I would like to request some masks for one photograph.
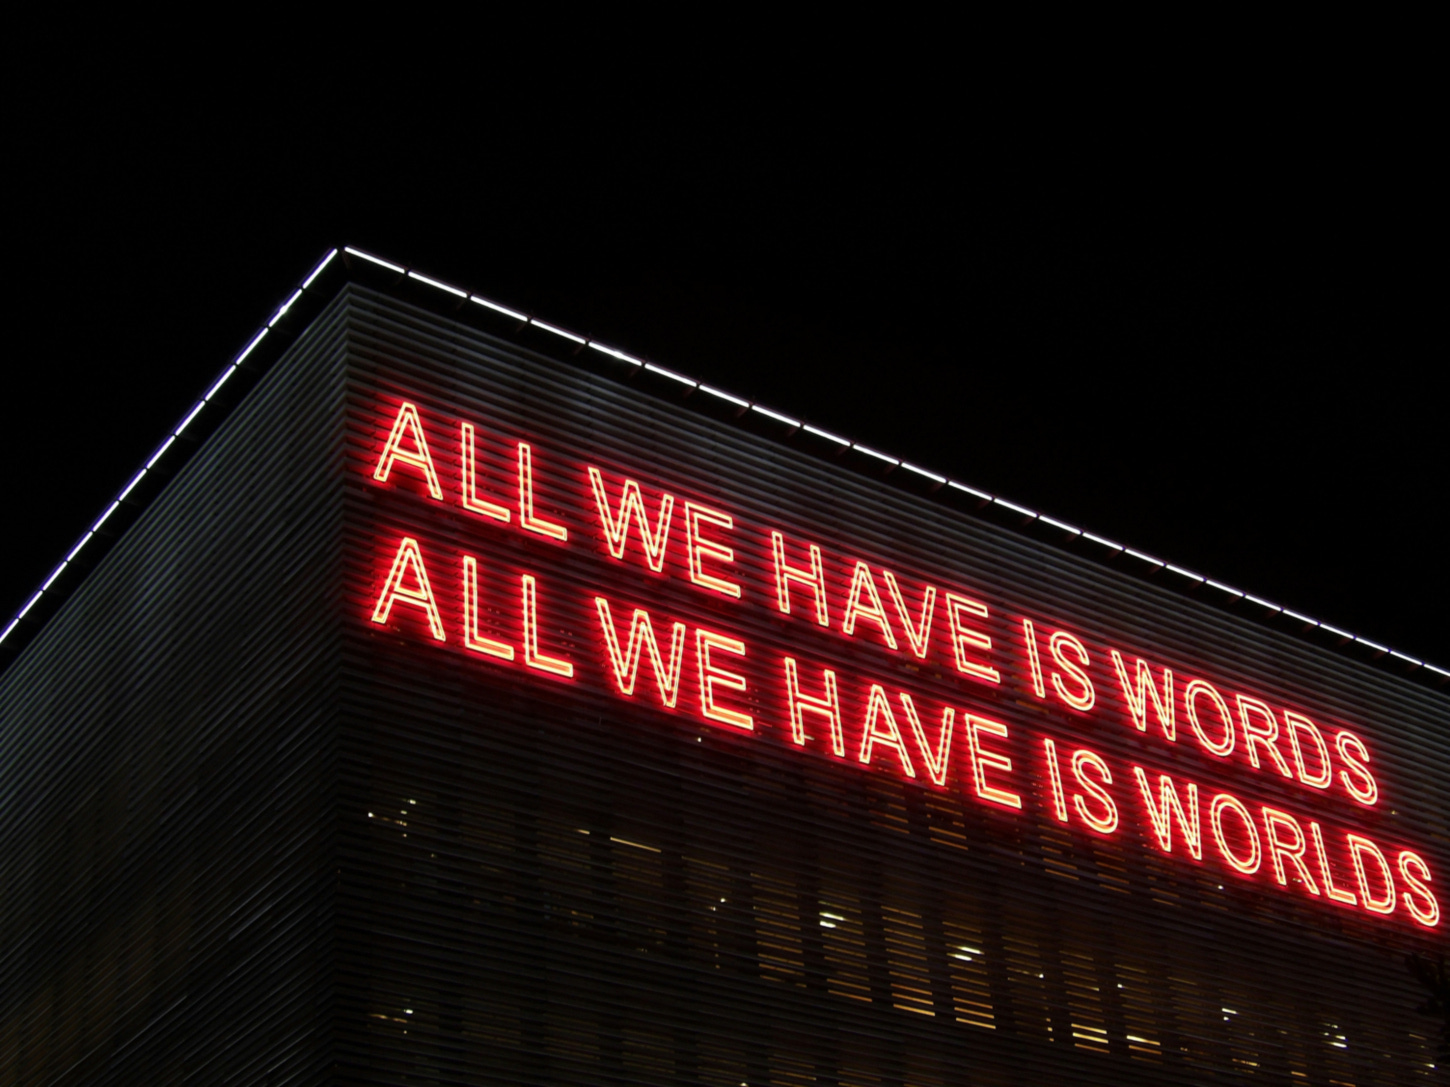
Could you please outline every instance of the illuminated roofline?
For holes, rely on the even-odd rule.
[[[1280,614],[1411,666],[1411,670],[1423,669],[1449,680],[1450,671],[1405,653],[1343,630],[1212,579],[1128,547],[948,477],[875,450],[758,403],[737,396],[592,339],[557,326],[351,246],[330,249],[295,290],[227,366],[148,459],[0,633],[0,647],[125,500],[160,461],[252,353],[341,252],[448,295],[541,330],[573,346],[574,351],[588,349],[698,391],[744,413],[749,412],[808,433],[923,478],[1028,519],[1026,523],[1039,522],[1104,549],[1105,557],[1120,554],[1212,589],[1229,598],[1242,599],[1264,610],[1265,617]]]

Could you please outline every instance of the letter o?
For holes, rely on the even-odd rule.
[[[1222,855],[1229,865],[1242,874],[1251,875],[1260,867],[1262,851],[1255,823],[1245,806],[1236,798],[1229,794],[1218,794],[1213,800],[1211,808],[1211,825],[1216,842]],[[1243,860],[1234,855],[1224,836],[1222,826],[1222,816],[1225,809],[1232,809],[1238,816],[1247,833],[1252,848],[1248,858]]]
[[[1185,708],[1192,728],[1204,748],[1216,756],[1227,757],[1233,752],[1235,744],[1235,734],[1233,720],[1225,700],[1210,684],[1202,680],[1192,680],[1184,691]],[[1196,707],[1199,696],[1206,696],[1212,701],[1224,725],[1224,738],[1216,744],[1209,739],[1200,722]]]

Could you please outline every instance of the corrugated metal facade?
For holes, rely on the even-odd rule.
[[[1271,1082],[1414,1083],[1431,1076],[1437,1030],[1402,956],[1443,947],[1442,929],[1326,901],[1295,882],[1231,871],[1204,828],[1201,860],[1159,849],[1130,767],[1201,785],[1204,814],[1219,790],[1323,825],[1339,886],[1355,887],[1344,832],[1421,854],[1439,881],[1446,871],[1446,696],[834,463],[797,436],[676,403],[405,298],[407,292],[349,283],[0,681],[6,783],[3,1050],[11,1082],[153,1082],[915,1084]],[[1207,755],[1179,709],[1177,743],[1130,724],[1107,647],[1196,679],[1356,732],[1368,744],[1381,798],[1372,808],[1250,765]],[[660,571],[652,570],[635,521],[622,560],[611,555],[586,468],[592,465],[616,505],[632,478],[652,519],[664,492],[676,500]],[[595,599],[605,597],[623,650],[635,607],[648,609],[668,674],[673,622],[685,624],[673,708],[646,651],[632,695],[620,693]],[[422,605],[402,598],[381,624],[373,616],[403,539],[415,540],[439,608],[440,642]],[[992,684],[955,667],[945,593],[985,603],[992,649],[965,652],[1002,673]],[[692,582],[685,546],[686,502],[732,516],[703,532],[734,547],[733,562],[706,555],[702,568],[742,587],[739,600]],[[1061,628],[1084,641],[1097,703],[1078,713],[1054,692],[1048,634]],[[1119,820],[1108,834],[1084,826],[1069,757],[1082,747],[1104,759]],[[807,713],[795,744],[782,662],[797,659],[802,690],[822,695],[824,668],[837,675],[843,754],[835,754],[826,716]],[[374,473],[403,402],[416,405],[442,495],[405,456],[380,483]],[[776,605],[773,529],[801,569],[819,544],[830,628],[815,623],[812,590],[796,581],[788,617]],[[717,647],[721,706],[751,717],[752,729],[702,717],[699,629],[741,642],[744,655]],[[840,629],[857,561],[866,563],[898,648],[868,616],[849,637]],[[889,569],[918,617],[928,582],[940,591],[924,657],[914,651],[883,577]],[[1007,726],[978,738],[1013,768],[985,766],[982,780],[1022,798],[1018,809],[979,796],[967,715]],[[460,507],[462,423],[474,426],[478,499],[510,510],[508,523]],[[518,442],[529,443],[537,517],[568,529],[564,542],[519,525]],[[871,686],[881,686],[903,738],[860,757]],[[928,742],[951,705],[957,731],[939,755],[915,740],[900,693],[913,698]],[[532,578],[542,669],[525,660],[524,578]],[[1066,822],[1057,818],[1042,740],[1061,750]],[[1023,618],[1040,631],[1044,697],[1028,669]],[[470,610],[500,657],[465,645]],[[465,598],[465,557],[476,574],[474,609]]]

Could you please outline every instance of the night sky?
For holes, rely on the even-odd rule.
[[[103,89],[38,78],[11,105],[7,220],[10,338],[5,378],[9,454],[2,627],[228,361],[329,246],[351,243],[1375,640],[1450,667],[1450,571],[1442,529],[1450,474],[1445,425],[1443,165],[1411,112],[1386,117],[1351,101],[1248,106],[1016,109],[1000,97],[981,101],[947,80],[878,93],[822,83],[797,96],[656,81],[555,73],[536,82],[485,84],[427,105],[397,90],[303,86],[211,100],[119,79]]]

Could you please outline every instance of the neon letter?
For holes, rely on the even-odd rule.
[[[1307,843],[1302,830],[1296,820],[1289,814],[1263,805],[1268,855],[1272,863],[1276,880],[1282,885],[1287,885],[1283,862],[1286,858],[1294,865],[1300,879],[1313,895],[1319,896],[1320,892],[1304,860]],[[1282,840],[1280,834],[1281,828],[1290,831],[1291,841],[1287,843]]]
[[[935,585],[928,585],[923,595],[921,618],[918,626],[913,626],[901,591],[895,575],[887,569],[883,575],[911,647],[917,657],[924,659],[928,653],[932,620],[937,592]]]
[[[476,477],[475,429],[471,423],[463,422],[461,426],[461,495],[460,504],[467,510],[507,523],[510,519],[510,511],[506,508],[490,501],[479,499],[477,495]]]
[[[1292,772],[1276,746],[1279,732],[1277,719],[1272,710],[1261,700],[1249,696],[1237,695],[1240,721],[1245,737],[1245,744],[1251,763],[1255,769],[1261,768],[1256,747],[1262,746],[1266,749],[1278,770],[1283,776],[1292,778]],[[1263,724],[1256,727],[1253,720],[1257,716]]]
[[[961,613],[966,612],[985,620],[989,615],[987,607],[977,601],[948,592],[945,597],[956,666],[958,670],[986,682],[999,684],[1001,680],[999,672],[991,666],[968,660],[966,653],[968,645],[987,654],[992,644],[989,636],[965,625]]]
[[[823,670],[825,697],[806,696],[800,691],[797,662],[791,657],[784,657],[789,710],[792,728],[793,743],[803,746],[806,742],[804,712],[816,713],[828,718],[834,754],[844,758],[845,752],[843,728],[835,672],[828,669]]]
[[[404,401],[400,407],[372,478],[381,483],[387,482],[393,463],[399,461],[423,469],[430,496],[441,501],[443,496],[434,465],[427,446],[418,410],[414,404]],[[414,448],[412,452],[403,449],[401,445],[405,432],[410,435]]]
[[[626,650],[621,654],[615,627],[607,600],[602,597],[595,597],[596,608],[619,690],[624,695],[633,696],[642,648],[648,650],[662,704],[668,708],[675,708],[678,694],[687,626],[679,621],[673,624],[669,666],[665,666],[648,611],[638,608],[634,610]]]
[[[1333,781],[1333,771],[1329,750],[1321,732],[1310,719],[1286,709],[1284,718],[1299,779],[1302,783],[1318,789],[1327,789]],[[1316,746],[1319,762],[1319,772],[1312,776],[1308,774],[1298,736],[1301,730],[1307,732]]]
[[[1231,867],[1243,874],[1250,875],[1257,871],[1262,859],[1260,843],[1255,823],[1245,806],[1231,794],[1218,794],[1212,802],[1210,823],[1217,844],[1221,854]],[[1239,859],[1231,850],[1223,833],[1222,816],[1225,809],[1231,809],[1238,817],[1251,846],[1249,857],[1244,860]]]
[[[859,761],[863,764],[870,764],[874,745],[879,743],[893,748],[897,753],[907,776],[914,779],[916,775],[903,739],[883,687],[879,684],[873,684],[870,690],[866,720],[863,730]],[[883,719],[888,727],[887,732],[878,730],[878,721]]]
[[[688,564],[691,579],[694,584],[738,599],[741,595],[740,585],[703,572],[702,560],[706,557],[728,563],[734,563],[734,550],[718,542],[705,539],[700,535],[700,521],[728,530],[733,528],[733,518],[729,515],[687,501],[685,516],[686,523]]]
[[[887,645],[894,651],[898,648],[896,640],[875,585],[870,568],[866,563],[857,560],[845,614],[842,625],[842,633],[853,636],[857,617],[872,619],[882,630]],[[870,598],[869,606],[862,601],[863,592]]]
[[[1034,625],[1030,619],[1023,618],[1023,629],[1034,692],[1037,698],[1045,699],[1045,684],[1036,641]]]
[[[1190,723],[1202,746],[1211,753],[1220,757],[1229,757],[1235,745],[1235,733],[1233,721],[1226,703],[1220,694],[1206,681],[1195,679],[1189,683],[1184,693],[1184,700]],[[1216,744],[1210,741],[1199,720],[1196,704],[1199,696],[1207,696],[1213,704],[1221,719],[1225,732],[1223,740]]]
[[[1073,754],[1072,763],[1074,774],[1079,784],[1096,800],[1104,806],[1105,814],[1097,817],[1092,813],[1081,795],[1074,794],[1074,804],[1080,817],[1094,830],[1103,834],[1113,833],[1118,825],[1118,814],[1115,803],[1104,789],[1085,775],[1082,768],[1084,764],[1090,765],[1095,769],[1105,785],[1112,783],[1111,773],[1102,758],[1090,750],[1080,749]]]
[[[535,511],[532,465],[532,451],[530,445],[520,442],[518,446],[519,523],[521,528],[561,541],[567,541],[568,533],[564,526],[536,518]]]
[[[1418,855],[1409,851],[1402,851],[1398,858],[1400,873],[1411,889],[1403,894],[1402,901],[1415,920],[1423,926],[1432,927],[1438,925],[1440,914],[1437,899],[1425,884],[1431,881],[1431,875],[1427,865]],[[1428,907],[1422,912],[1414,900],[1413,894],[1423,895]],[[1420,874],[1419,879],[1409,871],[1411,866],[1418,868]]]
[[[411,537],[403,537],[396,553],[389,573],[375,606],[371,621],[380,624],[387,624],[394,600],[422,607],[426,613],[433,638],[439,641],[447,640],[436,600],[431,589],[417,541]],[[406,587],[402,581],[411,572],[415,587]]]
[[[1359,738],[1347,730],[1342,730],[1336,737],[1336,747],[1349,769],[1341,772],[1341,777],[1346,788],[1356,801],[1366,806],[1373,806],[1377,801],[1378,795],[1376,782],[1365,764],[1370,761],[1369,754],[1365,746]],[[1350,770],[1363,780],[1364,784],[1361,789],[1350,779]],[[1357,757],[1348,750],[1351,746],[1357,751]]]
[[[1142,768],[1134,766],[1134,772],[1160,848],[1167,853],[1172,853],[1172,819],[1176,816],[1190,854],[1196,860],[1202,860],[1202,843],[1198,786],[1192,782],[1187,785],[1188,806],[1186,813],[1171,776],[1161,773],[1159,780],[1159,804],[1155,805],[1149,780]]]
[[[986,771],[990,767],[1009,773],[1012,769],[1011,759],[998,753],[986,751],[982,748],[980,734],[984,733],[1004,739],[1008,737],[1007,725],[970,715],[964,715],[968,735],[969,747],[973,768],[976,795],[988,801],[1017,809],[1023,807],[1019,795],[988,785]]]
[[[477,559],[466,554],[463,558],[464,644],[466,649],[501,658],[510,661],[514,659],[514,648],[507,643],[480,635]]]
[[[1367,910],[1386,915],[1393,913],[1396,905],[1396,892],[1389,864],[1377,845],[1370,839],[1351,833],[1347,837],[1359,886],[1362,903]],[[1380,876],[1386,888],[1386,898],[1376,899],[1371,893],[1364,860],[1365,855],[1372,856],[1380,869]]]
[[[567,661],[542,655],[539,651],[538,616],[536,579],[531,575],[524,574],[522,578],[522,586],[524,659],[527,666],[565,677],[573,677],[573,664]]]
[[[1068,815],[1055,744],[1051,738],[1044,738],[1044,745],[1054,806],[1054,812],[1057,819],[1061,822],[1068,822]]]
[[[1157,688],[1153,681],[1151,667],[1141,658],[1136,659],[1136,694],[1132,683],[1129,679],[1123,657],[1115,648],[1110,651],[1130,714],[1138,731],[1147,732],[1147,706],[1150,699],[1165,737],[1169,742],[1176,742],[1176,734],[1172,670],[1163,668],[1163,695],[1160,701]]]
[[[1339,889],[1335,886],[1324,843],[1322,831],[1318,823],[1310,821],[1310,830],[1327,896],[1332,900],[1353,906],[1357,904],[1357,899],[1353,892]]]
[[[1070,647],[1084,667],[1090,663],[1086,649],[1076,637],[1064,631],[1055,631],[1050,639],[1050,649],[1055,662],[1083,689],[1074,695],[1068,691],[1060,675],[1055,670],[1052,675],[1053,686],[1061,700],[1072,708],[1085,712],[1090,711],[1095,702],[1095,691],[1086,673],[1075,664],[1067,660],[1063,653],[1063,646]]]
[[[723,670],[712,662],[710,654],[713,648],[744,657],[747,649],[743,641],[696,628],[697,665],[701,713],[706,719],[753,731],[753,722],[750,715],[718,705],[715,700],[715,688],[717,684],[728,689],[743,692],[747,690],[746,679],[741,675]]]
[[[639,527],[639,533],[649,567],[656,572],[662,572],[675,497],[666,493],[661,494],[657,516],[657,528],[651,533],[640,488],[634,479],[626,479],[620,503],[618,521],[612,515],[609,501],[602,475],[596,467],[588,466],[587,470],[611,555],[618,560],[624,559],[630,520],[634,515]]]
[[[937,748],[934,752],[927,742],[925,734],[910,694],[900,691],[899,697],[931,778],[936,785],[945,787],[950,755],[955,710],[950,706],[944,707]]]
[[[811,589],[814,594],[816,620],[819,626],[829,627],[825,581],[821,549],[816,544],[809,544],[809,550],[811,567],[809,572],[789,565],[785,559],[783,534],[777,531],[771,531],[774,562],[777,603],[779,611],[787,615],[791,613],[789,582],[795,581]]]

